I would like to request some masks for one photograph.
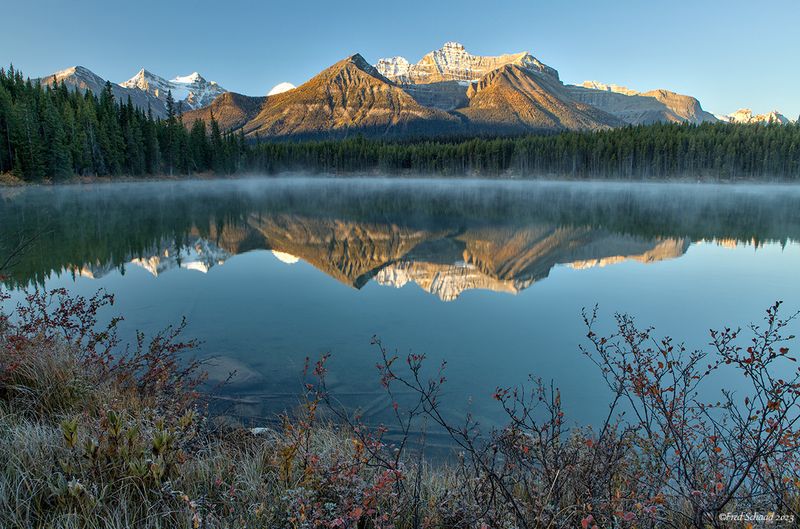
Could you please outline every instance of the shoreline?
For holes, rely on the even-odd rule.
[[[607,184],[684,184],[734,186],[738,185],[793,186],[800,183],[790,178],[734,179],[678,177],[665,179],[584,178],[553,174],[546,174],[535,176],[463,174],[458,175],[406,173],[346,172],[337,173],[298,172],[285,171],[271,174],[259,173],[241,173],[226,175],[210,173],[202,173],[174,175],[128,176],[80,176],[57,182],[50,180],[31,182],[25,181],[7,173],[0,175],[0,188],[55,187],[106,184],[124,184],[170,182],[269,180],[311,179],[318,180],[404,180],[508,182],[531,182]]]

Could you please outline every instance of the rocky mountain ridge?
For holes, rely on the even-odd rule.
[[[475,82],[488,73],[507,65],[514,65],[558,78],[558,72],[553,68],[544,64],[528,52],[495,56],[482,56],[469,54],[463,45],[457,42],[447,42],[439,49],[426,54],[418,63],[412,64],[402,56],[379,59],[376,65],[377,70],[387,78],[401,85],[412,84],[426,84],[450,81],[465,83]]]
[[[42,84],[52,85],[64,83],[69,89],[84,92],[88,90],[95,94],[100,94],[105,87],[107,81],[83,66],[73,66],[39,79]],[[166,116],[166,110],[162,102],[155,96],[139,89],[125,87],[115,83],[110,83],[113,95],[119,101],[125,102],[129,98],[136,107],[143,109],[150,108],[156,117],[162,117]]]
[[[704,110],[696,98],[662,89],[645,92],[640,92],[617,85],[609,85],[595,81],[586,81],[581,85],[568,85],[567,90],[574,99],[603,110],[629,124],[638,125],[662,122],[673,123],[685,122],[694,124],[719,121],[714,115]]]
[[[589,80],[579,85],[563,84],[557,71],[528,52],[491,56],[472,55],[461,43],[447,42],[439,49],[427,53],[415,64],[401,56],[379,59],[373,67],[359,53],[343,59],[297,87],[289,83],[280,83],[260,98],[230,92],[196,72],[168,80],[143,69],[126,82],[111,85],[115,97],[122,102],[129,98],[139,108],[150,109],[157,118],[166,116],[166,93],[171,91],[177,107],[186,113],[185,124],[200,118],[208,122],[212,114],[224,130],[240,130],[250,138],[298,138],[339,137],[355,134],[383,137],[454,136],[531,133],[565,130],[600,130],[632,124],[725,122],[730,123],[792,123],[777,111],[757,116],[746,108],[722,117],[705,111],[697,98],[663,89],[641,92],[618,85]],[[107,82],[84,67],[73,67],[40,79],[43,83],[64,82],[71,88],[99,93]]]
[[[715,116],[721,121],[731,123],[754,124],[781,124],[783,125],[792,123],[791,120],[776,110],[763,114],[754,114],[751,109],[743,108],[731,114],[720,116]]]
[[[187,111],[202,108],[209,105],[218,97],[228,92],[214,81],[208,81],[196,72],[186,76],[179,76],[169,81],[142,68],[139,72],[127,81],[120,83],[109,82],[113,95],[118,101],[125,102],[129,99],[138,108],[151,111],[155,117],[162,118],[167,116],[166,100],[168,91],[171,92],[176,105],[175,109],[176,113],[180,106]],[[49,85],[64,82],[69,89],[84,91],[88,90],[95,94],[100,94],[108,81],[83,66],[73,66],[39,79],[41,83]]]
[[[405,71],[409,82],[399,83],[385,76],[388,66],[371,66],[359,53],[340,61],[294,89],[268,96],[259,103],[261,108],[245,111],[239,103],[229,98],[224,105],[215,103],[214,116],[221,114],[243,116],[236,120],[236,127],[249,137],[339,137],[354,133],[383,137],[515,133],[557,130],[597,130],[623,125],[622,121],[607,113],[571,99],[554,69],[547,67],[527,53],[487,58],[468,55],[464,49],[451,43],[441,50],[431,53],[420,64],[432,65],[431,75],[410,74],[413,70]],[[212,108],[188,114],[189,119],[210,117]],[[463,80],[484,73],[475,82]]]

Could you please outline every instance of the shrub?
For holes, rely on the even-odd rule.
[[[780,302],[769,308],[763,325],[751,325],[745,343],[741,329],[712,330],[710,350],[692,351],[668,338],[655,339],[651,328],[640,329],[632,317],[617,314],[612,334],[597,332],[597,309],[584,314],[587,332],[586,356],[599,367],[612,396],[607,417],[596,427],[568,428],[557,385],[532,377],[526,385],[497,388],[493,396],[508,420],[504,428],[484,432],[470,415],[456,425],[440,411],[447,364],[429,371],[424,355],[409,354],[402,362],[377,339],[378,373],[394,418],[392,442],[387,439],[388,426],[370,427],[338,404],[326,385],[328,355],[307,367],[299,410],[281,417],[278,426],[250,432],[241,428],[213,427],[202,406],[202,365],[181,356],[197,344],[181,340],[184,323],[147,338],[139,333],[131,346],[121,345],[116,333],[119,318],[100,326],[98,314],[113,303],[113,297],[101,292],[87,299],[56,291],[29,294],[11,317],[0,314],[0,478],[0,527],[154,527],[429,528],[567,528],[726,527],[725,514],[744,511],[773,512],[784,520],[797,519],[800,458],[798,454],[800,381],[790,353],[787,328],[795,317],[779,318]],[[431,424],[449,436],[456,453],[450,460],[432,463],[425,458],[424,437],[414,436]],[[713,376],[737,376],[748,383],[740,393],[723,390],[719,400],[707,401],[700,389]]]
[[[3,453],[9,455],[20,452],[21,431],[39,432],[42,442],[34,452],[44,456],[36,459],[22,449],[22,458],[10,459],[3,479],[7,491],[24,485],[27,495],[4,496],[5,512],[16,514],[5,525],[34,525],[54,523],[54,516],[66,514],[84,519],[100,518],[115,502],[125,505],[125,516],[136,518],[144,516],[156,505],[171,513],[179,495],[175,487],[180,468],[200,446],[197,439],[203,424],[197,412],[197,389],[203,378],[196,362],[181,363],[180,356],[194,347],[196,342],[179,340],[184,324],[156,333],[149,341],[140,333],[132,347],[121,348],[116,331],[120,318],[113,318],[107,325],[99,325],[98,312],[114,303],[113,296],[100,292],[90,298],[69,295],[64,289],[28,293],[11,318],[3,314],[0,320],[0,408],[3,430]]]

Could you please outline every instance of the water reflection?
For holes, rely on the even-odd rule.
[[[36,236],[4,280],[11,289],[33,284],[67,288],[85,296],[103,287],[117,296],[115,311],[125,315],[124,330],[152,332],[187,316],[190,335],[203,341],[201,355],[217,357],[211,380],[223,381],[233,369],[238,374],[225,389],[230,412],[259,422],[296,402],[304,358],[332,352],[330,386],[341,401],[376,423],[385,420],[386,402],[374,371],[375,355],[369,339],[376,334],[401,354],[410,351],[427,354],[433,363],[449,360],[447,407],[455,414],[468,409],[485,424],[498,420],[498,411],[490,397],[496,386],[521,383],[529,372],[560,383],[569,416],[584,424],[605,413],[602,381],[576,348],[585,332],[580,321],[581,308],[599,303],[605,314],[625,310],[696,347],[708,343],[708,327],[751,322],[773,301],[783,298],[790,309],[800,308],[800,244],[800,190],[794,187],[590,184],[407,180],[256,179],[218,182],[173,182],[8,189],[0,189],[0,245],[7,250],[32,235]]]
[[[372,280],[381,285],[399,287],[413,283],[442,300],[452,301],[465,291],[477,289],[516,294],[547,277],[556,264],[581,269],[633,260],[646,263],[681,257],[692,242],[711,241],[727,246],[775,241],[785,244],[800,234],[799,194],[793,189],[644,185],[458,182],[416,181],[245,180],[241,181],[103,185],[13,190],[0,201],[0,240],[6,249],[30,235],[37,237],[11,271],[8,281],[17,286],[40,282],[54,272],[68,271],[86,277],[101,277],[113,270],[137,265],[157,276],[177,267],[205,272],[236,255],[255,250],[271,250],[278,259],[289,264],[302,260],[340,282],[359,289]]]

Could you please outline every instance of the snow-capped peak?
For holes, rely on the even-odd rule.
[[[375,67],[381,74],[390,79],[405,84],[422,84],[445,81],[457,81],[468,82],[475,81],[491,71],[507,65],[515,65],[533,72],[545,74],[558,79],[558,71],[542,63],[528,52],[495,56],[482,56],[470,54],[461,43],[451,41],[445,43],[442,47],[427,54],[417,64],[411,64],[407,59],[398,56],[379,60]]]
[[[275,95],[286,92],[293,89],[297,87],[291,83],[287,82],[281,82],[273,87],[268,93],[267,96]]]
[[[172,83],[187,84],[191,84],[200,81],[205,81],[205,79],[196,71],[186,76],[178,76],[171,80]]]
[[[208,105],[218,96],[227,91],[215,82],[206,80],[197,71],[185,76],[178,76],[169,81],[142,68],[137,74],[127,81],[119,84],[123,87],[145,91],[163,101],[167,99],[167,95],[170,91],[176,104],[181,102],[185,109],[197,109]]]
[[[408,75],[411,65],[408,60],[401,56],[394,56],[396,57],[385,58],[381,58],[376,65],[376,67],[381,74],[388,78],[392,78],[404,77]]]
[[[162,90],[164,91],[164,96],[166,96],[166,91],[170,88],[169,84],[165,79],[154,74],[142,68],[131,79],[119,84],[126,88],[136,88],[153,93],[153,91]]]
[[[790,124],[791,120],[776,110],[763,114],[754,114],[752,110],[747,108],[742,108],[731,114],[724,116],[717,116],[720,120],[731,123],[736,123],[753,124],[751,123],[768,124],[772,123],[779,124]]]
[[[464,45],[458,42],[454,41],[450,41],[445,43],[442,47],[442,50],[448,50],[465,51],[465,49]]]

